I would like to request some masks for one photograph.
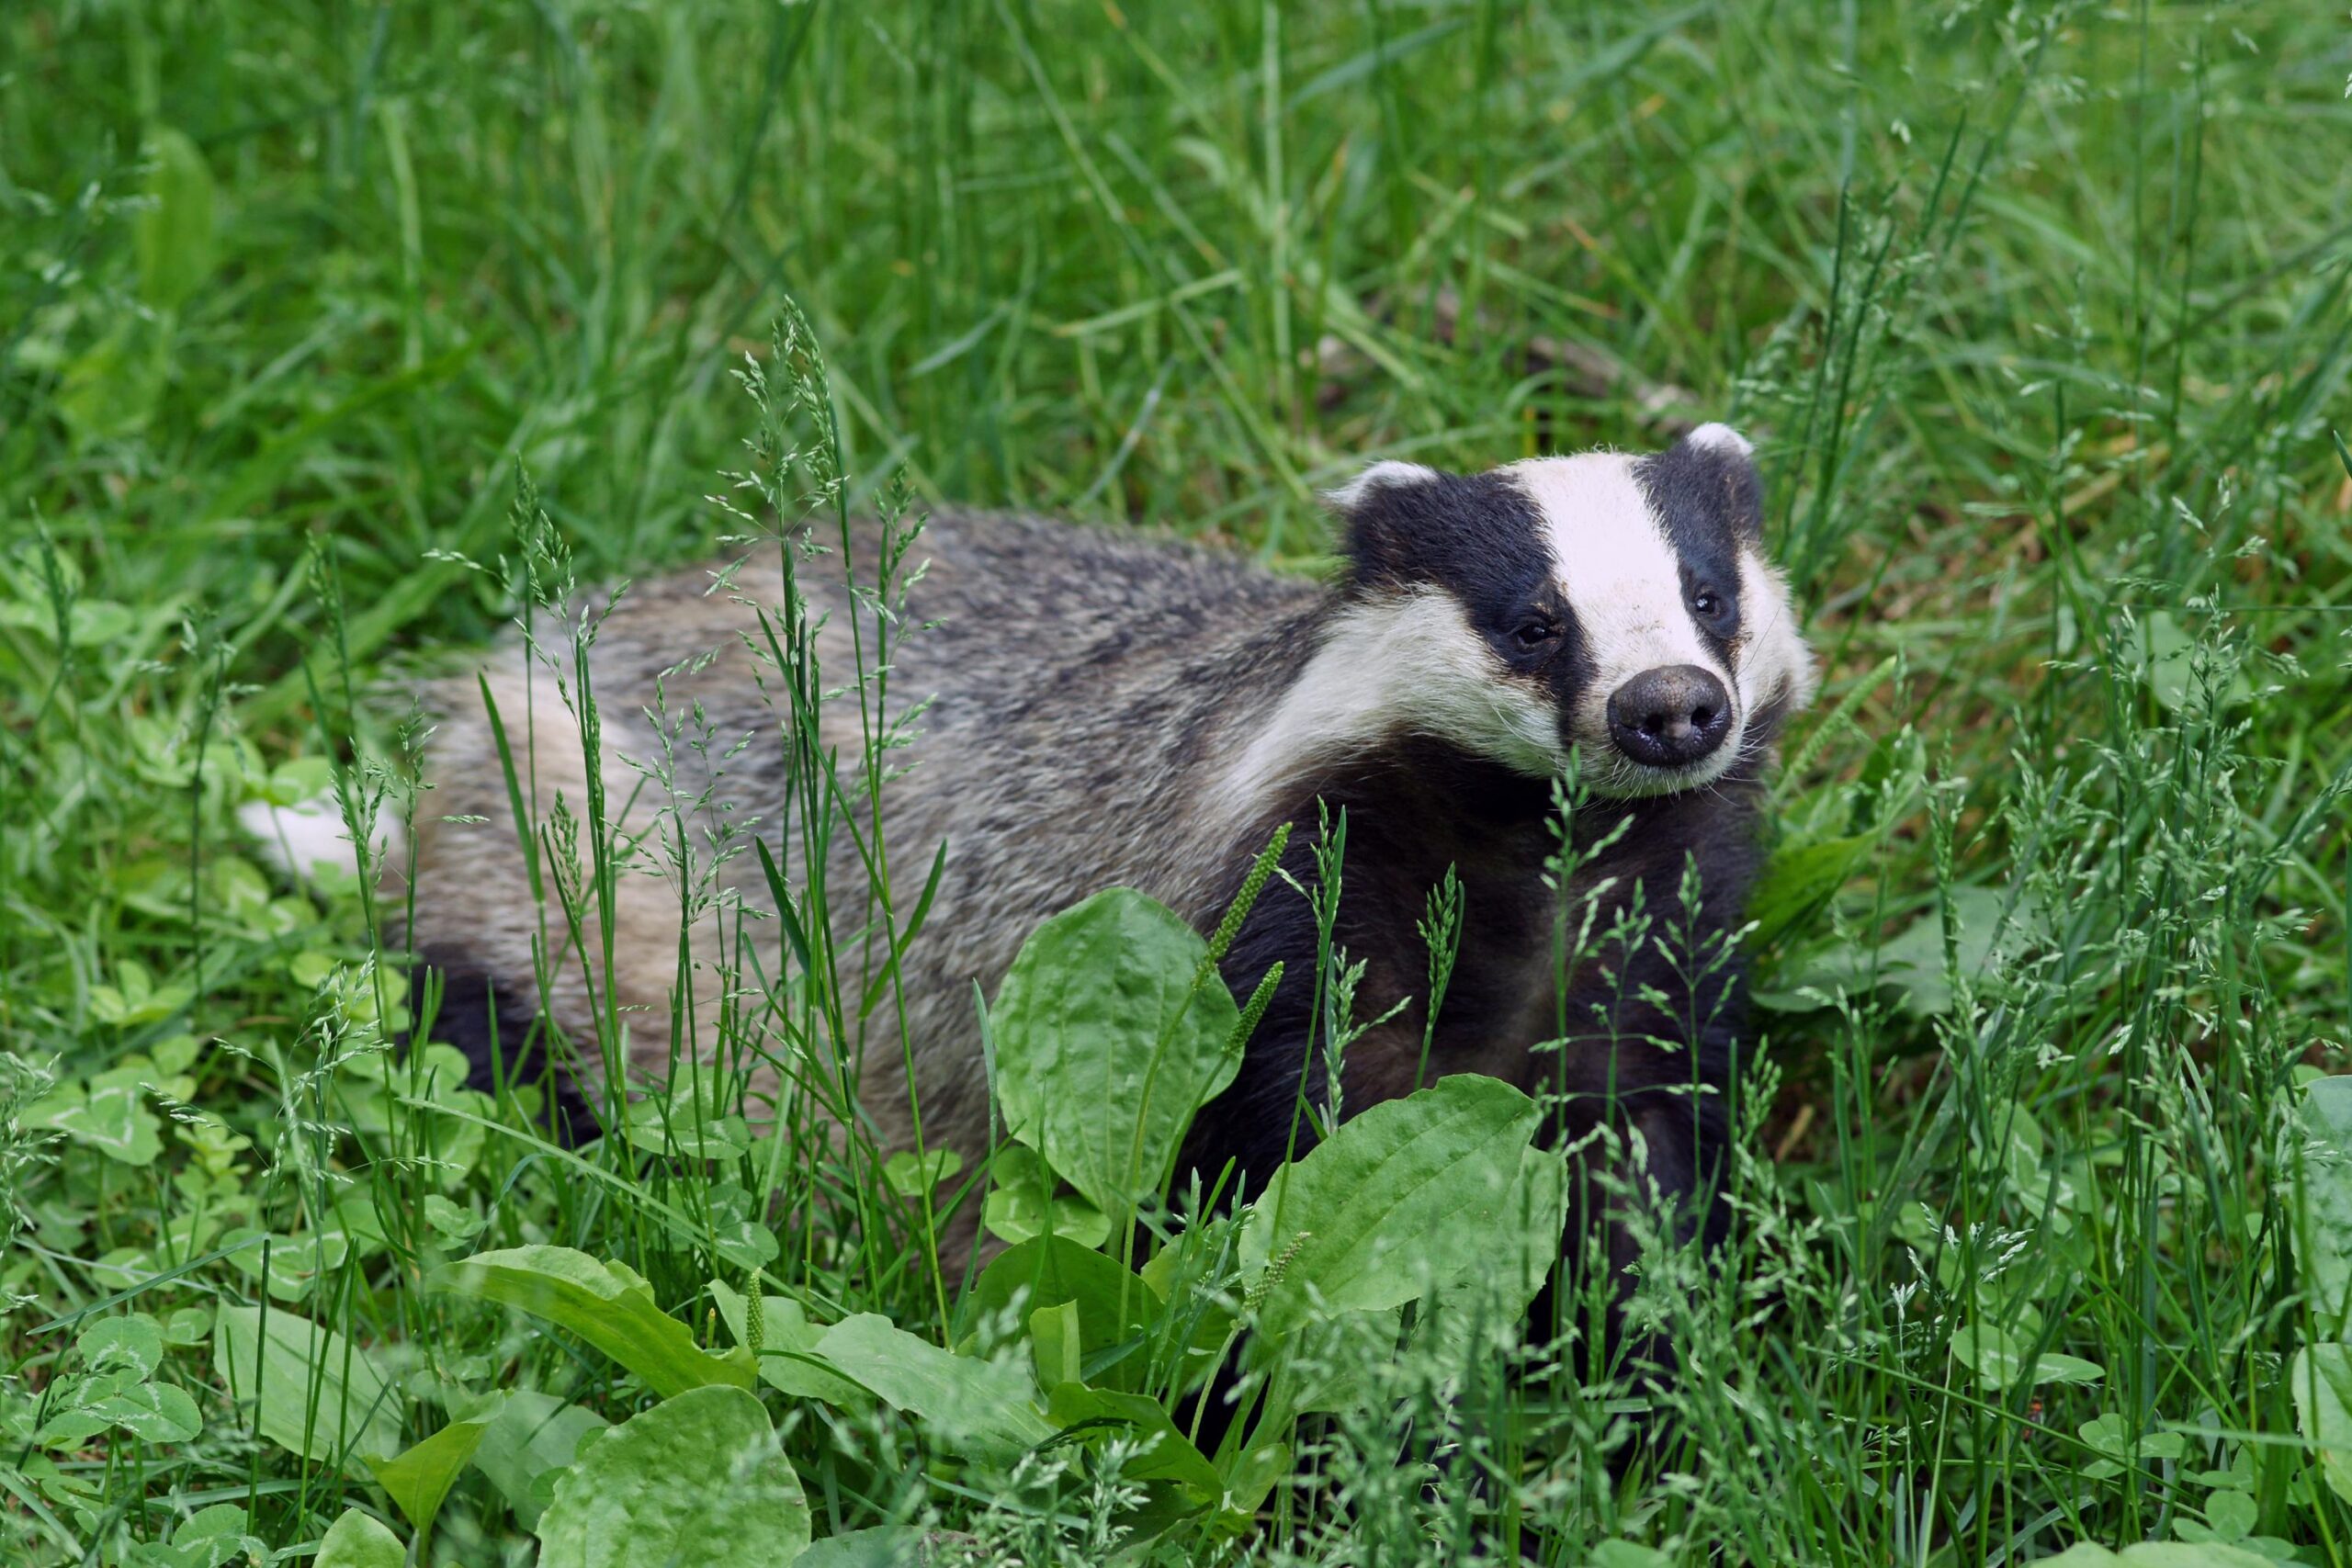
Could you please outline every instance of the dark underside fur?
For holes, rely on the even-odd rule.
[[[1581,1367],[1666,1377],[1675,1360],[1670,1345],[1622,1330],[1624,1271],[1638,1261],[1638,1231],[1623,1209],[1629,1191],[1655,1199],[1649,1224],[1713,1248],[1729,1220],[1720,1180],[1740,1073],[1745,978],[1732,944],[1760,857],[1756,830],[1761,789],[1749,765],[1706,791],[1638,801],[1596,801],[1575,812],[1569,830],[1581,845],[1609,844],[1579,867],[1565,897],[1545,883],[1545,863],[1559,852],[1561,818],[1550,781],[1530,779],[1431,739],[1404,740],[1301,787],[1285,816],[1294,829],[1282,868],[1303,888],[1316,886],[1315,842],[1345,823],[1342,893],[1332,944],[1365,966],[1354,1010],[1360,1020],[1403,1009],[1353,1043],[1341,1068],[1343,1109],[1359,1109],[1458,1071],[1503,1077],[1544,1102],[1544,1141],[1576,1152],[1560,1272],[1530,1309],[1533,1334],[1548,1343],[1596,1299],[1602,1319],[1582,1340]],[[1284,1158],[1312,1147],[1316,1134],[1304,1107],[1328,1099],[1319,1031],[1311,1027],[1318,929],[1309,902],[1278,877],[1252,911],[1223,965],[1229,987],[1245,997],[1276,961],[1284,974],[1230,1089],[1198,1116],[1182,1157],[1203,1184],[1246,1199]],[[1433,1032],[1427,1030],[1430,951],[1418,923],[1450,866],[1464,892],[1458,958]],[[1200,1393],[1200,1430],[1214,1443],[1238,1414],[1235,1368],[1227,1367]],[[1559,931],[1593,933],[1562,986]],[[1638,907],[1648,918],[1630,942],[1619,921]],[[1696,907],[1682,906],[1686,867],[1697,871]],[[1653,992],[1670,1000],[1670,1012],[1639,998]],[[1635,1131],[1645,1158],[1631,1159]]]
[[[1334,944],[1365,967],[1355,1013],[1375,1019],[1402,999],[1403,1010],[1354,1043],[1342,1069],[1343,1105],[1354,1110],[1461,1070],[1503,1077],[1546,1101],[1548,1140],[1598,1160],[1623,1152],[1623,1134],[1637,1128],[1647,1151],[1641,1179],[1676,1210],[1675,1229],[1718,1236],[1724,1215],[1714,1188],[1736,1087],[1743,995],[1732,942],[1758,861],[1755,820],[1761,789],[1747,769],[1698,794],[1587,804],[1572,819],[1575,840],[1592,846],[1624,826],[1577,874],[1565,897],[1545,884],[1545,863],[1560,847],[1553,788],[1432,740],[1408,740],[1330,773],[1297,793],[1284,868],[1302,886],[1314,886],[1319,799],[1335,831],[1344,817],[1345,861]],[[1185,1155],[1209,1183],[1231,1167],[1242,1194],[1315,1137],[1300,1105],[1327,1099],[1319,1032],[1309,1029],[1317,936],[1312,907],[1278,879],[1248,919],[1223,968],[1235,993],[1245,996],[1275,961],[1285,974],[1232,1088],[1199,1117]],[[1450,866],[1464,894],[1459,956],[1432,1034],[1426,1031],[1430,953],[1417,923]],[[1586,953],[1559,986],[1555,931],[1583,928],[1589,900],[1595,909]],[[1595,1183],[1568,1241],[1572,1266],[1606,1202]],[[1633,1261],[1633,1237],[1611,1223],[1603,1249],[1613,1270]],[[1699,897],[1687,913],[1681,897],[1686,863],[1697,869]],[[1629,943],[1618,921],[1638,904],[1647,921]],[[1669,999],[1670,1010],[1640,998],[1652,992]],[[1620,1136],[1595,1142],[1603,1122]]]
[[[438,978],[438,1003],[427,1026],[431,1037],[459,1049],[469,1064],[466,1088],[498,1098],[535,1089],[541,1098],[549,1132],[567,1147],[577,1147],[599,1134],[600,1123],[581,1088],[582,1076],[572,1071],[569,1043],[552,1039],[545,1020],[522,994],[501,991],[492,976],[458,951],[427,947],[417,953],[421,972]]]

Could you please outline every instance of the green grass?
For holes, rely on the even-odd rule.
[[[1314,491],[1375,453],[1476,468],[1548,448],[1659,446],[1676,421],[1729,417],[1759,437],[1771,518],[1827,676],[1777,783],[1779,855],[1752,939],[1767,1038],[1736,1266],[1712,1277],[1661,1258],[1645,1296],[1689,1357],[1667,1447],[1611,1475],[1604,1402],[1429,1348],[1370,1370],[1375,1398],[1298,1427],[1292,1474],[1245,1534],[1150,1536],[1100,1451],[996,1466],[921,1422],[766,1393],[821,1535],[910,1519],[967,1534],[977,1561],[1104,1562],[1120,1529],[1170,1561],[1455,1562],[1543,1530],[1547,1562],[1782,1563],[2022,1563],[2075,1543],[2237,1537],[2308,1563],[2352,1562],[2352,1417],[2289,1368],[2339,1366],[2348,1133],[2296,1086],[2345,1065],[2352,998],[2343,784],[2352,765],[2352,462],[2329,430],[2352,424],[2351,29],[2324,6],[1857,5],[944,4],[905,16],[831,5],[31,4],[0,12],[0,1553],[28,1563],[218,1562],[175,1530],[224,1504],[266,1552],[311,1544],[352,1505],[409,1528],[371,1481],[252,1436],[209,1348],[219,1314],[263,1301],[346,1332],[401,1390],[413,1442],[496,1389],[538,1389],[619,1421],[651,1394],[584,1344],[424,1287],[431,1269],[480,1247],[550,1241],[630,1264],[699,1343],[726,1346],[705,1282],[744,1278],[709,1168],[607,1148],[589,1174],[533,1145],[519,1104],[435,1113],[421,1053],[382,1065],[398,974],[368,963],[380,911],[266,876],[231,820],[243,799],[397,777],[418,736],[375,692],[515,613],[514,471],[526,469],[585,581],[702,556],[728,525],[706,501],[760,418],[730,378],[789,292],[829,359],[846,501],[996,503],[1167,526],[1305,563],[1327,542]],[[952,1290],[903,1250],[918,1220],[868,1164],[806,1156],[770,1280],[820,1323],[870,1309],[931,1335]],[[135,1310],[171,1341],[148,1382],[186,1391],[202,1427],[36,1440],[121,1355],[77,1335]],[[439,1515],[432,1562],[529,1562],[526,1509],[469,1469]],[[931,846],[898,847],[902,906]],[[1433,1425],[1466,1457],[1426,1470]]]

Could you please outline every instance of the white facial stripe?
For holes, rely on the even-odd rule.
[[[1566,761],[1554,712],[1538,692],[1504,681],[1502,663],[1472,629],[1456,601],[1434,588],[1353,604],[1332,618],[1306,666],[1216,786],[1225,809],[1246,816],[1263,805],[1277,788],[1322,764],[1396,735],[1421,734],[1443,738],[1525,773],[1555,773]]]
[[[1703,643],[1684,596],[1680,562],[1633,473],[1631,458],[1597,453],[1515,463],[1510,470],[1536,503],[1548,527],[1555,568],[1598,674],[1589,699],[1604,705],[1609,694],[1635,673],[1666,665],[1692,664],[1728,675]]]
[[[1701,637],[1685,596],[1680,561],[1634,472],[1633,459],[1608,452],[1522,461],[1510,468],[1544,518],[1557,574],[1594,672],[1569,718],[1592,783],[1606,795],[1628,795],[1693,787],[1711,782],[1736,761],[1744,738],[1751,694]],[[1623,682],[1646,670],[1692,664],[1714,673],[1736,693],[1730,730],[1714,754],[1690,770],[1670,773],[1633,762],[1611,741],[1608,699]]]
[[[1737,676],[1740,710],[1745,715],[1777,698],[1792,713],[1809,705],[1816,682],[1811,652],[1804,641],[1782,575],[1750,549],[1741,550],[1739,562],[1742,622]]]

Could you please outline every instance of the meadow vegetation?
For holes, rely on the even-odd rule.
[[[0,1557],[26,1564],[806,1563],[2174,1563],[2352,1562],[2352,24],[2311,5],[1641,4],[955,1],[896,12],[826,2],[36,0],[0,14]],[[1826,674],[1773,778],[1773,855],[1743,942],[1758,1000],[1728,1251],[1716,1268],[1657,1238],[1630,1311],[1678,1348],[1684,1376],[1658,1390],[1604,1362],[1589,1296],[1526,1333],[1565,1180],[1517,1090],[1464,1078],[1349,1119],[1248,1215],[1172,1177],[1184,1114],[1217,1087],[1254,1008],[1208,965],[1222,939],[1109,890],[1044,928],[987,1012],[1003,1146],[985,1163],[879,1149],[858,1127],[842,1071],[922,925],[937,845],[888,844],[859,887],[794,878],[783,845],[873,830],[894,749],[828,758],[808,716],[882,671],[820,670],[786,604],[768,607],[775,747],[796,764],[784,817],[708,834],[685,797],[653,842],[618,843],[606,801],[569,802],[531,838],[548,953],[587,958],[617,878],[667,864],[697,915],[755,864],[776,919],[741,919],[723,973],[683,972],[674,1004],[722,1043],[574,1145],[550,1132],[544,1074],[474,1088],[431,1028],[445,998],[401,950],[402,878],[288,880],[237,828],[240,807],[330,795],[356,824],[427,818],[411,682],[520,622],[548,657],[547,723],[596,727],[581,590],[882,512],[907,549],[865,570],[878,601],[920,565],[925,509],[978,502],[1181,531],[1311,572],[1330,542],[1316,493],[1376,455],[1474,468],[1546,450],[1652,446],[1717,417],[1758,438],[1770,516]],[[1564,956],[1672,933],[1675,899],[1614,931],[1560,913]],[[1351,1024],[1345,955],[1325,953],[1321,1032],[1300,1048],[1343,1053]],[[594,1083],[653,1020],[610,1010],[577,1049]],[[957,1204],[1012,1248],[975,1271],[935,1245]],[[1199,1381],[1232,1352],[1247,1416],[1204,1420]],[[1259,896],[1344,898],[1337,831],[1313,884]]]

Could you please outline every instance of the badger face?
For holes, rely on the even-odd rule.
[[[1781,579],[1761,554],[1760,492],[1747,442],[1725,426],[1711,423],[1655,456],[1589,454],[1528,460],[1479,476],[1453,476],[1408,463],[1378,463],[1331,498],[1345,520],[1351,571],[1342,605],[1294,697],[1291,732],[1378,729],[1431,734],[1530,775],[1558,773],[1577,749],[1584,778],[1598,794],[1624,798],[1705,787],[1767,739],[1778,717],[1809,699],[1814,675]]]

